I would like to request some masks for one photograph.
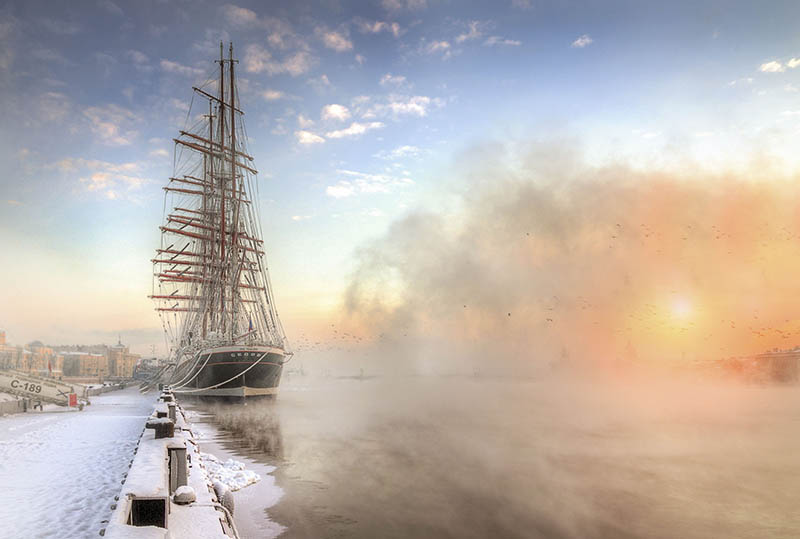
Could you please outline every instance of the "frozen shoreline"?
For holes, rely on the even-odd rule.
[[[58,538],[65,537],[95,537],[111,513],[110,506],[118,493],[122,475],[127,471],[134,447],[157,394],[142,395],[133,387],[92,398],[92,404],[79,413],[42,412],[10,415],[0,419],[0,482],[5,486],[0,491],[0,527],[13,531],[16,537]]]
[[[288,529],[270,518],[268,510],[276,505],[284,495],[284,491],[277,483],[273,474],[277,468],[256,461],[232,448],[226,442],[227,436],[218,430],[210,416],[201,415],[196,408],[183,403],[187,418],[192,425],[192,430],[198,437],[206,467],[210,473],[209,463],[215,460],[221,464],[232,461],[236,463],[231,465],[226,473],[231,481],[225,481],[228,485],[235,484],[238,464],[244,465],[242,480],[250,474],[257,475],[259,479],[235,490],[234,497],[236,508],[234,515],[237,527],[243,539],[247,538],[272,539],[284,533]],[[205,455],[210,455],[213,459],[208,459]]]

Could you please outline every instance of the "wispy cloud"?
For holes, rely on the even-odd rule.
[[[407,177],[401,177],[385,174],[373,174],[343,169],[337,170],[340,179],[334,184],[326,187],[326,194],[334,198],[343,198],[361,193],[365,194],[380,193],[390,193],[396,188],[415,184],[413,180]]]
[[[390,12],[409,11],[415,11],[427,9],[427,0],[382,0],[381,5]]]
[[[519,46],[523,43],[520,42],[522,41],[503,38],[499,36],[490,36],[484,41],[483,46]]]
[[[337,52],[345,52],[353,49],[353,44],[347,34],[346,30],[331,30],[323,26],[318,26],[315,30],[315,34],[321,39],[325,47],[333,50]]]
[[[250,73],[260,73],[265,72],[269,75],[275,75],[287,73],[293,76],[298,76],[309,71],[314,63],[312,56],[307,51],[301,51],[288,55],[282,60],[275,59],[269,51],[260,45],[253,44],[246,47],[243,63],[246,71]]]
[[[355,189],[353,185],[349,182],[341,181],[336,184],[326,187],[326,194],[334,198],[345,198],[350,196],[355,193]]]
[[[299,221],[308,220],[312,218],[312,216],[310,215],[294,215],[290,218],[294,221]]]
[[[21,206],[24,204],[23,203],[17,200],[12,199],[8,199],[7,201],[6,199],[6,203],[13,206]]]
[[[160,60],[160,68],[165,72],[186,76],[196,77],[201,75],[205,72],[201,69],[183,65],[177,62],[165,59]]]
[[[273,16],[260,16],[252,10],[231,4],[227,4],[221,8],[225,19],[234,26],[242,28],[258,28],[266,31],[266,41],[268,46],[285,51],[291,49],[309,51],[310,48],[305,38],[296,32],[293,27],[288,21]]]
[[[372,21],[360,18],[356,18],[354,22],[357,28],[361,33],[368,34],[377,34],[383,32],[391,33],[395,37],[399,37],[402,33],[401,27],[397,22],[376,21]]]
[[[297,115],[298,126],[304,129],[310,127],[314,125],[314,121],[309,118],[308,118],[302,114]]]
[[[751,77],[744,77],[746,78],[742,78],[730,81],[727,85],[731,87],[735,86],[748,85],[753,83],[754,79]]]
[[[349,127],[339,130],[330,131],[326,133],[326,137],[335,139],[344,138],[356,137],[370,130],[382,128],[386,125],[381,122],[374,122],[363,123],[353,122]]]
[[[452,48],[449,42],[444,40],[435,41],[424,43],[422,49],[424,53],[431,54],[441,54],[444,59],[448,59],[452,54]]]
[[[59,170],[63,173],[70,175],[77,175],[79,184],[87,191],[101,194],[105,199],[114,200],[123,198],[133,200],[132,193],[138,190],[145,184],[152,181],[142,175],[142,164],[137,162],[114,163],[100,160],[89,160],[81,158],[65,158],[46,167]]]
[[[254,26],[260,23],[258,15],[253,11],[249,9],[230,4],[223,6],[224,17],[232,24],[240,26]]]
[[[132,144],[138,133],[132,126],[141,120],[134,112],[114,104],[104,106],[95,106],[87,108],[83,112],[84,117],[89,121],[90,128],[100,143],[109,146],[123,146]]]
[[[110,13],[117,16],[123,16],[124,12],[117,4],[110,0],[98,0],[97,6],[101,8]]]
[[[324,143],[325,139],[318,135],[306,130],[299,130],[294,132],[299,144],[306,145],[311,145],[315,144]]]
[[[268,101],[274,101],[284,99],[288,96],[282,91],[272,89],[268,89],[261,92],[261,96]]]
[[[321,113],[322,120],[332,120],[343,121],[350,118],[351,114],[347,107],[339,104],[330,104],[324,106]]]
[[[389,151],[384,151],[378,152],[375,156],[382,159],[395,160],[407,157],[415,157],[420,155],[422,151],[419,147],[411,145],[401,145]]]
[[[593,39],[587,34],[583,34],[573,41],[571,45],[574,48],[583,48],[593,43]]]
[[[39,22],[44,28],[52,33],[59,35],[75,35],[82,31],[81,26],[76,23],[60,20],[45,18],[47,19],[41,19]]]
[[[468,30],[465,32],[460,34],[455,38],[455,42],[460,44],[466,41],[477,39],[483,36],[483,31],[482,29],[485,25],[485,23],[478,21],[470,21],[467,26],[468,26]]]
[[[18,20],[10,12],[10,8],[0,10],[0,70],[5,71],[10,69],[15,55],[15,48],[13,47],[14,39],[18,31],[20,25]]]
[[[392,75],[390,72],[382,76],[379,82],[381,86],[402,86],[407,85],[407,77],[400,75]]]
[[[781,62],[773,60],[762,64],[759,67],[759,71],[769,73],[784,72],[786,68]]]

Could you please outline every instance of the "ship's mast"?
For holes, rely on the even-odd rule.
[[[231,184],[235,197],[238,198],[238,192],[240,191],[237,180],[238,176],[236,168],[236,141],[234,71],[233,47],[231,42],[229,49],[230,90],[229,92],[230,98],[230,142],[231,150],[230,154],[231,172]],[[232,339],[236,330],[235,323],[237,316],[238,281],[240,277],[238,267],[233,267],[230,276],[231,290],[231,297],[233,301],[232,323],[230,329]],[[234,208],[232,226],[232,259],[238,263],[239,259],[238,246],[239,216],[239,210],[240,202],[234,199],[233,204]]]
[[[225,197],[225,177],[224,166],[220,166],[219,178],[220,186],[220,254],[219,258],[220,268],[219,282],[220,288],[220,325],[219,330],[224,333],[225,329],[225,261],[226,257],[225,238],[226,233],[225,226],[226,218]],[[219,92],[220,121],[219,126],[221,152],[224,157],[225,151],[225,101],[223,45],[220,41],[220,69]]]
[[[206,342],[261,343],[284,346],[284,335],[273,303],[257,209],[249,194],[258,173],[253,164],[254,158],[247,153],[246,140],[243,136],[242,112],[237,105],[233,45],[229,46],[229,58],[224,58],[224,45],[220,44],[218,79],[192,89],[208,101],[208,110],[202,119],[180,131],[180,136],[174,139],[176,146],[175,172],[165,189],[170,205],[162,228],[162,243],[154,260],[154,288],[152,296],[179,357]]]

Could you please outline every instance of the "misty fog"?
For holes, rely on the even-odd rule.
[[[711,360],[794,343],[799,325],[794,313],[800,255],[795,228],[800,191],[789,178],[763,172],[748,177],[706,172],[696,165],[677,170],[643,170],[625,165],[590,167],[569,147],[533,145],[522,151],[488,147],[474,152],[455,172],[471,179],[470,189],[457,193],[452,207],[411,214],[392,225],[386,235],[363,247],[345,300],[348,313],[340,325],[366,336],[369,344],[355,348],[297,354],[276,401],[214,409],[218,424],[238,437],[251,454],[278,467],[277,478],[287,491],[285,501],[268,511],[272,519],[287,525],[286,537],[563,537],[568,538],[673,537],[795,537],[800,531],[793,480],[800,468],[791,451],[799,442],[800,398],[793,386],[761,385],[694,367],[696,359]]]

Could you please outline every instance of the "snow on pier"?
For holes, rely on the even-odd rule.
[[[109,523],[102,533],[109,539],[189,538],[194,539],[225,539],[238,536],[233,519],[232,494],[220,483],[214,484],[203,462],[214,465],[218,464],[212,455],[201,455],[190,424],[169,391],[161,394],[162,402],[156,405],[136,448],[136,452]],[[236,479],[243,486],[259,479],[251,472],[238,468],[229,472],[227,479]]]
[[[93,403],[82,411],[58,408],[53,411],[24,413],[0,418],[0,509],[0,529],[17,537],[55,538],[72,537],[96,537],[111,513],[110,505],[119,492],[121,479],[126,472],[145,420],[151,413],[156,394],[141,395],[135,387],[91,398]]]

